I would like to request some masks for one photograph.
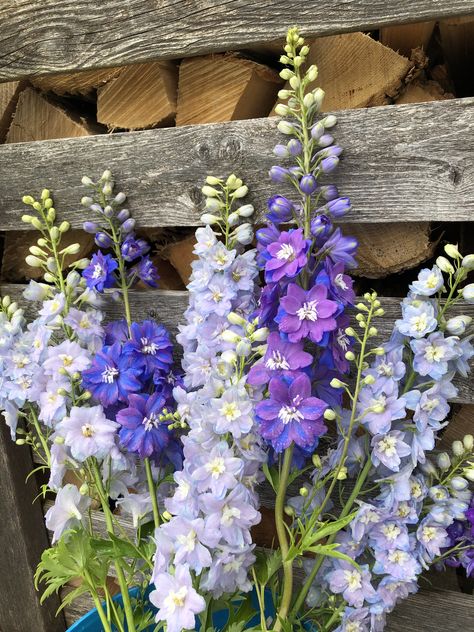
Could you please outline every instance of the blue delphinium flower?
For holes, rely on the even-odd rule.
[[[424,268],[419,274],[418,279],[409,286],[411,291],[416,294],[423,296],[431,296],[437,293],[444,285],[444,279],[441,271],[436,265],[431,269]]]
[[[130,363],[137,369],[143,370],[146,376],[152,376],[156,371],[164,373],[168,372],[173,361],[172,352],[172,344],[167,330],[162,326],[150,320],[146,320],[141,323],[132,323],[130,339],[126,342],[123,348],[123,352],[127,357]]]
[[[98,292],[103,292],[105,288],[110,288],[114,286],[116,282],[116,278],[114,272],[119,267],[117,262],[110,254],[104,255],[99,250],[97,253],[93,254],[90,265],[83,271],[83,276],[86,280],[87,287],[94,289]]]
[[[442,332],[436,332],[431,334],[425,339],[411,341],[410,345],[415,354],[414,357],[413,368],[422,376],[429,376],[436,380],[440,380],[448,371],[449,361],[454,359],[460,355],[459,340],[457,337],[452,337],[445,338]]]
[[[90,392],[96,400],[106,407],[114,404],[119,401],[126,402],[129,394],[140,391],[142,387],[140,377],[143,369],[132,365],[132,359],[130,354],[124,352],[119,342],[110,346],[106,346],[94,356],[91,367],[82,373],[82,383],[84,388]]]
[[[128,407],[122,409],[117,413],[116,420],[122,427],[119,432],[120,443],[129,451],[135,452],[142,458],[154,456],[157,460],[165,452],[171,438],[167,422],[160,421],[160,417],[166,405],[166,400],[159,392],[152,395],[131,393],[128,397]]]
[[[129,272],[131,277],[136,277],[147,285],[154,288],[158,286],[159,275],[156,267],[152,261],[149,256],[144,256],[131,268]]]

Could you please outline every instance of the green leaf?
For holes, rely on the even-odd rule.
[[[329,545],[316,545],[306,550],[321,555],[335,558],[343,560],[349,563],[353,566],[360,571],[360,566],[351,558],[347,555],[336,550],[338,546],[339,548],[339,544],[333,544]]]
[[[335,521],[329,523],[313,531],[305,536],[305,540],[307,536],[309,542],[312,544],[330,536],[331,535],[340,531],[344,528],[353,520],[357,513],[358,512],[354,512],[349,515],[345,517]]]
[[[277,493],[278,484],[279,480],[279,476],[278,472],[275,467],[271,469],[266,462],[262,467],[264,473],[267,480],[271,486],[275,493]]]

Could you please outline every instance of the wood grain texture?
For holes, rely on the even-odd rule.
[[[429,21],[397,26],[391,26],[380,29],[379,40],[385,45],[400,53],[409,57],[412,49],[419,47],[426,49],[431,38],[435,25],[435,21]]]
[[[89,136],[93,133],[94,129],[78,116],[73,116],[58,105],[52,102],[34,89],[27,88],[20,93],[14,116],[6,138],[6,143],[19,143],[43,140]]]
[[[188,304],[188,293],[184,291],[150,290],[152,291],[131,291],[131,308],[133,320],[155,319],[163,324],[169,329],[173,336],[177,333],[177,325],[182,321],[182,316]],[[376,325],[379,332],[378,336],[373,339],[375,344],[380,344],[388,340],[392,332],[394,320],[400,316],[400,299],[394,298],[381,297],[382,305],[385,310],[385,315],[377,319]],[[26,309],[27,318],[34,317],[36,307],[34,303],[29,303],[21,297],[25,286],[13,284],[0,284],[0,292],[1,296],[8,295]],[[472,377],[465,379],[456,379],[455,383],[459,391],[458,397],[453,401],[468,403],[474,403],[474,381]],[[109,299],[105,303],[104,308],[107,318],[115,319],[123,317],[121,305]],[[474,317],[474,305],[461,303],[452,308],[452,314],[463,313]]]
[[[266,172],[275,162],[271,149],[282,138],[276,128],[277,119],[272,118],[175,128],[160,129],[75,139],[0,146],[0,190],[0,230],[19,229],[19,216],[25,212],[21,200],[22,194],[40,191],[46,186],[53,191],[58,212],[78,228],[86,217],[78,202],[86,192],[81,183],[81,175],[97,175],[109,167],[117,178],[118,187],[128,193],[132,211],[139,225],[148,227],[198,225],[202,200],[200,189],[207,174],[226,175],[234,171],[247,182],[251,192],[249,198],[260,211],[265,208],[267,198],[277,192],[283,193],[286,187],[269,182]],[[353,210],[343,219],[347,222],[440,221],[474,220],[474,98],[417,105],[392,106],[340,112],[335,134],[345,153],[340,167],[330,180],[340,187],[341,194],[351,196]]]
[[[297,0],[290,3],[283,0],[192,0],[177,2],[173,0],[127,0],[105,0],[99,3],[88,0],[3,0],[0,10],[0,81],[36,74],[49,74],[148,61],[161,58],[175,58],[241,48],[283,38],[289,25],[298,24],[304,34],[314,36],[376,28],[393,24],[426,21],[439,17],[474,14],[473,0],[452,0],[448,3],[437,0],[414,0],[410,2],[388,2],[384,0],[347,0],[337,3],[330,0]]]
[[[125,67],[117,77],[108,82],[97,91],[97,121],[105,124],[111,129],[117,128],[128,129],[141,129],[156,126],[170,126],[174,121],[177,104],[178,68],[174,62],[161,61],[144,64],[139,64]]]
[[[2,518],[1,534],[2,544],[0,555],[0,629],[4,632],[60,632],[64,630],[64,619],[62,615],[55,619],[55,613],[60,604],[56,595],[40,606],[40,593],[34,589],[34,573],[42,552],[49,545],[40,502],[33,502],[39,492],[34,477],[26,478],[33,468],[30,450],[15,445],[11,439],[9,429],[3,421],[0,425],[0,514]]]
[[[211,123],[254,118],[268,115],[276,100],[278,91],[283,83],[277,72],[263,65],[234,54],[213,55],[183,60],[180,65],[177,115],[176,125],[184,125],[200,123]]]
[[[17,104],[19,95],[23,87],[24,82],[17,81],[13,82],[9,82],[0,84],[0,143],[4,142],[7,133],[10,126],[11,120]]]
[[[37,77],[32,80],[34,86],[45,92],[50,91],[60,95],[67,94],[79,94],[86,95],[94,89],[109,81],[120,73],[123,68],[120,67],[86,71],[71,73],[50,75],[42,77]]]

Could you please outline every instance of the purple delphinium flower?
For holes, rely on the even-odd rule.
[[[164,327],[150,320],[146,320],[141,323],[132,323],[131,328],[131,339],[124,344],[123,352],[128,356],[135,367],[144,371],[146,376],[150,376],[156,371],[168,372],[173,361],[172,354],[172,344],[167,331]]]
[[[422,376],[429,376],[436,380],[440,380],[448,371],[448,362],[459,356],[459,341],[457,337],[452,336],[445,338],[442,332],[438,331],[429,335],[426,339],[416,340],[411,340],[410,345],[414,353],[413,367],[418,374]]]
[[[280,331],[286,333],[290,342],[298,342],[306,337],[315,342],[320,342],[325,332],[336,330],[337,324],[334,315],[339,307],[338,303],[327,299],[328,289],[323,285],[316,285],[307,291],[293,283],[289,283],[286,295],[280,299],[281,308],[278,317]]]
[[[267,203],[268,209],[266,216],[268,220],[275,224],[286,223],[290,221],[293,217],[294,207],[291,201],[280,195],[275,195],[270,197]]]
[[[409,445],[403,441],[405,435],[401,431],[395,430],[384,435],[380,434],[374,436],[371,443],[373,448],[372,457],[373,464],[377,466],[381,463],[391,470],[397,472],[401,462],[401,458],[412,453]]]
[[[143,370],[132,366],[132,359],[130,355],[124,353],[120,344],[116,343],[110,346],[106,346],[94,356],[91,367],[82,373],[82,382],[84,389],[89,390],[95,399],[105,406],[110,406],[119,401],[126,402],[129,394],[140,391],[142,385],[139,379]]]
[[[411,291],[418,295],[427,296],[431,296],[435,294],[443,287],[444,279],[441,271],[435,264],[432,269],[422,269],[418,275],[418,279],[409,286]]]
[[[75,527],[86,521],[87,511],[91,503],[91,499],[87,496],[81,494],[78,488],[72,484],[67,484],[58,490],[54,504],[46,513],[45,518],[46,527],[53,532],[52,545],[59,540],[63,532]]]
[[[92,255],[91,263],[83,272],[82,274],[86,281],[87,288],[94,289],[98,292],[103,292],[105,288],[109,288],[114,286],[116,281],[114,272],[118,267],[117,261],[110,255],[103,255],[100,251]]]
[[[105,345],[109,346],[115,343],[122,343],[126,342],[129,338],[129,334],[127,322],[124,318],[107,323],[104,329],[105,335],[105,339],[104,341]]]
[[[114,447],[116,435],[119,424],[106,418],[102,406],[88,407],[73,406],[68,416],[58,423],[55,430],[55,435],[63,438],[65,445],[69,447],[73,457],[80,461],[84,461],[91,456],[101,459],[108,455]]]
[[[314,445],[316,440],[327,431],[323,419],[323,413],[327,407],[326,403],[319,399],[311,396],[311,382],[307,375],[300,374],[295,377],[283,378],[272,378],[269,384],[270,398],[257,403],[255,410],[260,427],[261,434],[272,446],[277,453],[285,449],[293,442],[303,448]]]
[[[156,616],[156,622],[166,621],[167,627],[167,632],[179,632],[183,630],[195,628],[195,615],[206,609],[206,601],[194,590],[188,564],[181,564],[176,567],[174,576],[169,573],[158,574],[154,579],[155,590],[150,593],[150,601],[160,610]]]
[[[358,246],[357,240],[353,237],[348,237],[344,236],[338,227],[322,246],[317,254],[319,258],[327,257],[335,264],[342,262],[348,268],[357,267],[357,263],[354,257]]]
[[[122,409],[117,413],[116,420],[122,427],[119,432],[120,443],[129,451],[138,453],[141,458],[153,456],[159,458],[166,449],[170,441],[170,433],[167,428],[168,422],[160,422],[159,417],[166,404],[166,399],[157,392],[151,395],[143,394],[130,394],[128,398],[128,407]]]
[[[373,599],[376,593],[370,582],[371,577],[368,565],[360,566],[360,571],[347,562],[343,561],[337,563],[336,569],[329,573],[327,577],[331,591],[337,594],[341,594],[349,605],[359,608],[363,606],[364,601]]]
[[[156,267],[148,255],[146,255],[139,260],[131,269],[130,267],[129,273],[131,276],[135,275],[136,277],[147,285],[154,288],[158,286],[159,275]]]
[[[271,378],[281,372],[285,373],[297,371],[310,365],[314,358],[308,353],[304,351],[303,342],[295,343],[285,342],[277,332],[273,332],[268,336],[267,343],[267,349],[262,361],[253,365],[249,371],[247,380],[249,384],[255,386],[268,383]]]
[[[342,303],[344,305],[352,305],[355,300],[355,294],[353,290],[353,279],[344,273],[345,267],[344,263],[340,262],[332,265],[328,261],[326,264],[326,271],[329,277],[330,282],[329,289],[331,298]]]
[[[150,250],[150,246],[147,241],[141,238],[137,237],[134,233],[129,233],[121,246],[121,252],[122,256],[125,261],[131,262],[138,258],[146,254]]]
[[[276,282],[284,278],[294,278],[307,263],[307,253],[310,241],[304,238],[302,229],[294,229],[287,232],[282,232],[277,240],[267,246],[267,251],[270,257],[265,265],[265,278],[267,282]]]

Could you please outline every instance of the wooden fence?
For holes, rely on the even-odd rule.
[[[106,0],[94,3],[89,0],[4,0],[0,8],[0,81],[12,81],[24,77],[90,69],[249,47],[283,38],[289,25],[298,24],[306,36],[323,35],[474,13],[473,0],[412,0],[406,1],[366,0],[320,1],[202,0],[175,2],[171,0]],[[48,187],[53,191],[59,215],[79,228],[85,215],[78,202],[84,193],[80,176],[111,168],[120,188],[128,193],[132,212],[140,227],[197,226],[201,201],[200,185],[207,174],[224,175],[233,170],[249,184],[252,201],[259,210],[274,190],[265,173],[273,163],[272,148],[278,137],[275,119],[259,119],[233,122],[0,146],[0,231],[25,229],[18,219],[23,211],[21,195]],[[336,177],[342,191],[352,199],[353,209],[344,222],[377,222],[459,221],[474,220],[474,99],[468,98],[427,104],[392,106],[338,113],[337,140],[345,149],[345,157]],[[39,502],[31,504],[37,492],[32,478],[25,487],[24,478],[32,463],[27,450],[12,443],[3,423],[0,438],[0,505],[2,548],[0,555],[0,629],[4,632],[57,632],[64,630],[65,619],[53,617],[59,601],[51,599],[41,608],[33,587],[34,567],[48,539]],[[474,615],[473,599],[447,590],[413,596],[391,617],[388,632],[428,632],[439,627],[445,632],[468,629]],[[154,316],[174,330],[187,301],[185,292],[150,291],[132,293],[135,318]],[[387,312],[379,330],[386,336],[399,312],[398,299],[384,299]],[[459,380],[459,402],[474,403],[474,381]],[[91,606],[84,600],[76,607],[66,609],[66,619],[69,623]],[[5,285],[1,291],[19,298],[22,287]],[[100,522],[102,516],[96,511],[94,520]],[[112,316],[114,305],[107,306]]]

